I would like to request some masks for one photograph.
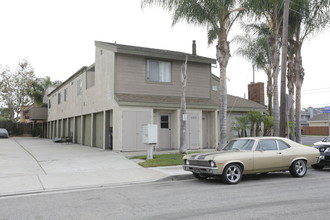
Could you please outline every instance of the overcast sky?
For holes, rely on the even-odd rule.
[[[95,41],[116,42],[122,44],[172,50],[190,53],[192,40],[197,40],[197,54],[215,59],[215,45],[207,45],[206,28],[192,26],[183,22],[171,27],[171,14],[156,7],[141,9],[140,0],[12,0],[0,2],[0,22],[1,26],[0,47],[0,63],[1,67],[9,66],[12,70],[20,59],[27,58],[34,68],[36,75],[40,77],[50,76],[52,80],[59,80],[64,81],[83,66],[88,66],[95,62]],[[306,41],[303,50],[303,59],[305,71],[305,79],[303,84],[302,107],[315,107],[330,106],[330,78],[329,71],[330,31],[328,30],[313,39]],[[243,59],[234,55],[236,45],[231,44],[232,56],[227,69],[228,83],[228,94],[242,97],[247,96],[247,86],[253,79],[251,64]],[[264,82],[266,87],[266,80],[264,72],[255,72],[255,82]],[[232,32],[230,38],[239,33],[236,27]],[[218,69],[213,69],[214,74],[219,76]]]

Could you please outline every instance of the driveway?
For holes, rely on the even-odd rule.
[[[8,139],[0,139],[0,196],[11,194],[19,194],[23,193],[87,187],[103,186],[111,184],[125,184],[158,180],[168,176],[168,175],[155,169],[146,169],[138,165],[134,162],[124,157],[122,154],[111,151],[105,151],[101,149],[84,146],[75,144],[55,143],[48,139],[32,138],[10,138]]]

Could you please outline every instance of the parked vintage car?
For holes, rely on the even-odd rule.
[[[319,150],[320,154],[320,158],[317,164],[310,165],[315,169],[322,169],[326,166],[330,166],[330,145],[326,144],[324,145],[320,145],[312,146],[316,149]]]
[[[275,137],[252,137],[250,138],[239,138],[231,141],[220,151],[211,153],[189,154],[183,157],[184,162],[183,169],[187,171],[191,171],[196,178],[201,179],[205,179],[209,177],[220,176],[225,183],[232,184],[237,184],[242,179],[242,175],[249,174],[264,173],[278,171],[285,171],[289,170],[292,176],[297,177],[304,177],[307,171],[307,164],[317,164],[320,154],[318,150],[314,148],[305,146],[285,138]]]
[[[320,141],[314,143],[314,146],[326,146],[324,145],[330,146],[330,136],[328,136],[324,138]]]
[[[0,138],[9,138],[9,136],[8,131],[4,128],[0,128]]]

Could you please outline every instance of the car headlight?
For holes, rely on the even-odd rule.
[[[214,161],[210,161],[210,166],[212,167],[216,167],[216,163]]]
[[[189,165],[189,162],[187,158],[185,161],[186,166],[187,165]]]
[[[324,152],[325,150],[325,148],[319,148],[320,153],[321,152]]]

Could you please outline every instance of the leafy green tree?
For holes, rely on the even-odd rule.
[[[265,72],[267,76],[267,89],[268,105],[268,109],[269,115],[272,115],[273,88],[272,81],[272,63],[270,45],[269,38],[270,40],[270,33],[269,26],[266,23],[256,24],[245,25],[245,35],[236,36],[234,40],[241,46],[236,50],[236,53],[251,61],[253,66]]]
[[[234,123],[233,130],[236,130],[238,133],[238,137],[247,137],[247,131],[249,123],[249,120],[247,116],[240,116],[242,117],[237,117],[235,122]]]
[[[1,71],[0,76],[0,98],[1,102],[5,104],[5,106],[9,109],[10,113],[9,119],[14,121],[16,116],[17,118],[23,107],[32,103],[32,101],[29,95],[29,91],[35,78],[34,71],[31,65],[27,60],[24,59],[19,61],[17,68],[14,72],[11,72],[9,68]]]
[[[253,111],[249,111],[247,115],[247,119],[249,120],[250,124],[250,136],[260,136],[261,128],[261,126],[264,121],[264,116],[261,112]]]
[[[230,57],[230,47],[228,39],[228,34],[233,24],[238,16],[239,12],[243,10],[242,8],[237,8],[235,4],[239,1],[233,0],[202,0],[204,1],[196,0],[141,0],[142,7],[149,5],[157,5],[173,13],[173,25],[179,21],[184,19],[187,23],[207,27],[208,39],[208,43],[210,44],[216,40],[216,57],[220,67],[219,94],[219,119],[220,133],[218,151],[227,144],[227,140],[227,75],[226,71],[228,62]]]
[[[302,61],[302,46],[305,41],[309,37],[313,36],[326,28],[326,27],[330,22],[330,0],[291,0],[290,8],[289,23],[290,28],[289,35],[294,55],[293,62],[293,80],[295,88],[295,92],[296,98],[295,97],[296,121],[295,131],[296,137],[296,141],[300,143],[301,141],[301,125],[300,121],[301,109],[301,90],[305,74]]]
[[[270,32],[270,36],[269,38],[272,62],[273,89],[273,105],[274,127],[274,135],[279,137],[279,105],[278,82],[279,68],[280,52],[281,40],[280,31],[282,19],[282,14],[283,0],[244,0],[242,6],[246,8],[247,15],[251,18],[256,21],[266,22],[269,26]]]
[[[47,77],[37,78],[33,81],[29,90],[29,95],[33,101],[35,103],[41,106],[43,103],[43,97],[46,91],[49,86],[58,86],[63,82],[57,81],[52,81],[50,76],[45,76]]]

